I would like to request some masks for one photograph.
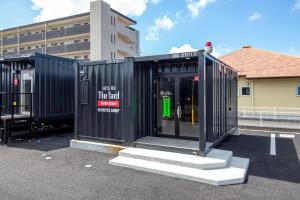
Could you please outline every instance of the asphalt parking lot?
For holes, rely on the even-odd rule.
[[[134,200],[151,199],[159,200],[168,199],[176,199],[180,200],[189,199],[222,199],[271,200],[295,200],[300,198],[300,165],[299,161],[300,149],[300,134],[294,137],[282,137],[276,132],[275,137],[275,152],[272,142],[271,133],[265,132],[241,131],[242,135],[229,137],[219,148],[233,151],[235,156],[248,157],[251,161],[247,178],[244,184],[219,187],[175,178],[117,167],[109,165],[108,161],[114,157],[113,155],[91,152],[69,148],[69,141],[73,134],[66,134],[54,135],[33,141],[21,140],[7,146],[0,146],[0,200],[69,200],[122,199]]]

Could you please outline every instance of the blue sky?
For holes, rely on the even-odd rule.
[[[221,55],[240,48],[245,45],[250,45],[254,47],[294,55],[300,56],[300,0],[253,0],[249,1],[243,0],[105,0],[111,3],[114,8],[130,16],[138,22],[137,29],[140,30],[141,38],[141,50],[143,55],[165,53],[169,53],[174,46],[179,49],[184,45],[188,48],[200,49],[204,47],[205,42],[209,40],[213,42],[217,54]],[[2,11],[0,14],[0,29],[31,23],[45,19],[88,11],[89,0],[0,0]],[[54,5],[60,4],[61,9],[56,10]],[[126,2],[128,6],[120,5]]]

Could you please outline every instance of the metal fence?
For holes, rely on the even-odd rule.
[[[239,125],[242,126],[266,127],[274,128],[278,127],[279,128],[296,129],[300,129],[300,107],[252,107],[240,106],[238,111]]]

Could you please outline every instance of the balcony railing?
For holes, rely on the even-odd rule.
[[[45,48],[36,48],[36,49],[22,50],[20,50],[20,54],[28,54],[37,52],[40,53],[45,53]]]
[[[20,50],[20,53],[17,52],[19,51],[7,52],[3,52],[3,57],[9,57],[19,55],[28,54],[38,52],[38,53],[57,54],[62,53],[79,51],[90,50],[90,42],[81,42],[83,43],[78,43],[66,45],[61,45],[49,47],[47,47],[47,51],[45,51],[45,48],[30,49],[24,50]]]
[[[47,54],[53,54],[64,53],[66,48],[65,45],[59,45],[57,46],[47,47]]]
[[[68,28],[66,30],[66,36],[81,34],[88,33],[90,32],[90,25],[88,24],[84,25],[82,25],[74,27]]]
[[[66,51],[68,52],[81,51],[86,50],[90,50],[90,42],[82,42],[84,43],[80,43],[70,44],[66,46]]]
[[[45,38],[45,33],[34,33],[36,34],[26,35],[20,36],[20,43],[30,42],[35,41],[44,40]]]
[[[90,31],[90,25],[88,24],[84,25],[82,25],[74,27],[63,29],[56,30],[50,31],[47,32],[47,36],[46,35],[45,37],[45,33],[36,33],[29,35],[24,35],[20,36],[20,43],[30,42],[35,41],[43,40],[47,37],[47,39],[57,38],[62,37],[68,36],[82,34],[91,32]],[[16,38],[4,38],[3,41],[3,45],[8,45],[17,44],[18,42],[18,37],[14,37]]]
[[[57,54],[61,53],[70,52],[79,51],[90,50],[90,42],[85,42],[81,43],[72,44],[64,45],[60,45],[51,47],[47,47],[47,53],[50,54]]]
[[[16,37],[14,38],[4,38],[3,41],[3,45],[8,45],[17,44],[18,42],[18,38]]]
[[[3,52],[3,57],[9,57],[13,56],[18,55],[18,52],[16,51],[12,51],[14,52]]]
[[[47,32],[47,38],[50,39],[60,37],[64,37],[65,35],[66,30],[65,29],[61,29],[59,30],[55,30]]]

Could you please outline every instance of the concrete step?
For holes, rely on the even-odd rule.
[[[248,169],[249,163],[249,159],[233,157],[231,161],[227,167],[220,169],[212,169],[208,170],[185,167],[158,162],[139,159],[128,157],[120,156],[110,160],[110,164],[117,166],[125,167],[148,172],[171,176],[185,179],[205,183],[215,185],[222,185],[239,184],[244,182],[246,174]]]
[[[229,163],[232,157],[232,151],[226,151],[222,150],[214,149],[208,153],[207,157],[202,157],[194,155],[189,155],[177,153],[162,151],[144,149],[136,148],[127,148],[119,152],[119,156],[124,157],[139,159],[147,161],[159,162],[161,163],[180,166],[198,169],[211,169],[222,168],[226,167]]]

